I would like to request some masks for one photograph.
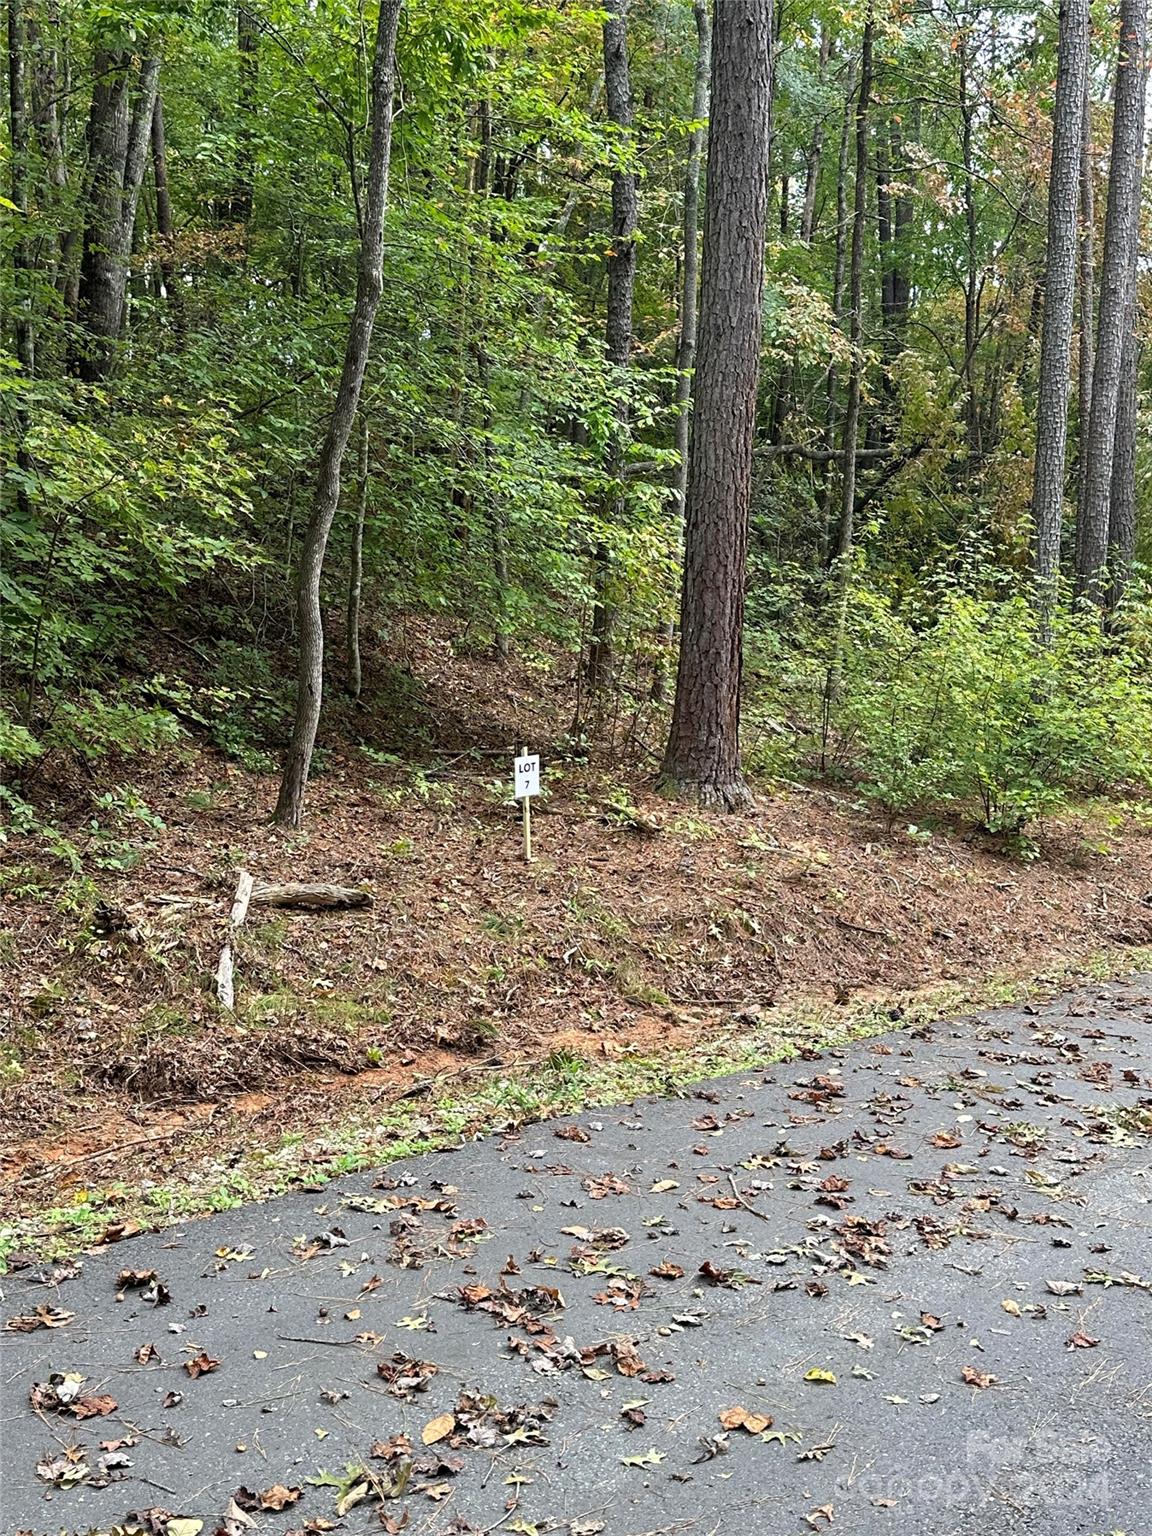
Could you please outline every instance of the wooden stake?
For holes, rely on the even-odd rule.
[[[531,796],[524,796],[522,800],[522,809],[524,852],[525,862],[530,863],[534,862],[532,850],[531,819]]]

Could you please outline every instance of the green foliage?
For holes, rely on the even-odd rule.
[[[862,795],[894,815],[928,808],[975,816],[986,830],[1018,840],[1028,824],[1077,798],[1129,786],[1152,787],[1152,693],[1143,649],[1106,637],[1094,615],[1059,610],[1043,644],[1033,608],[1022,598],[990,599],[944,590],[933,606],[910,614],[876,591],[856,584],[850,594],[841,669],[828,680],[832,641],[825,634],[784,670],[775,700],[777,718],[787,710],[802,714],[801,743],[814,755],[822,745],[825,765],[855,780]],[[761,716],[773,701],[762,700]]]

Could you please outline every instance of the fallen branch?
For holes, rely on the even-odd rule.
[[[344,909],[369,907],[374,903],[370,892],[357,887],[345,887],[321,883],[256,884],[251,893],[251,902],[257,905],[313,910]]]
[[[217,999],[223,1008],[230,1011],[234,1008],[234,967],[231,936],[241,927],[246,918],[254,887],[254,877],[246,870],[240,870],[229,920],[229,936],[221,950],[215,975]]]

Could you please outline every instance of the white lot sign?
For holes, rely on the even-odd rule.
[[[514,791],[516,800],[520,802],[522,810],[523,845],[525,862],[533,863],[531,823],[531,798],[540,795],[540,760],[538,754],[522,754],[514,757]]]
[[[514,768],[515,799],[519,800],[540,794],[540,756],[535,754],[515,757]]]

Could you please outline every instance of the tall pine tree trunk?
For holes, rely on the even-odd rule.
[[[1045,625],[1058,578],[1064,497],[1068,411],[1078,244],[1078,213],[1089,39],[1089,0],[1064,0],[1060,7],[1059,45],[1048,196],[1048,223],[1044,307],[1037,406],[1037,425],[1032,506],[1036,586],[1042,621]]]
[[[1136,527],[1136,440],[1137,424],[1139,343],[1136,333],[1136,306],[1133,298],[1126,322],[1122,350],[1110,495],[1107,605],[1113,610],[1123,597],[1135,551]]]
[[[605,355],[617,373],[616,384],[622,393],[606,456],[605,472],[615,486],[604,510],[605,522],[617,521],[623,509],[622,478],[630,415],[626,372],[631,358],[638,212],[637,174],[631,162],[633,110],[627,43],[627,17],[630,0],[609,0],[603,31],[605,94],[608,117],[616,130],[616,152],[620,162],[612,175],[612,222],[610,254],[608,258]],[[616,607],[612,594],[611,556],[607,538],[601,538],[594,552],[594,597],[586,675],[589,694],[595,697],[607,688],[611,672]]]
[[[706,122],[709,110],[711,51],[711,25],[707,0],[694,0],[694,12],[698,42],[692,108],[693,127],[689,135],[683,194],[682,233],[682,277],[680,327],[677,351],[676,427],[675,444],[679,458],[673,485],[673,510],[679,532],[678,542],[682,547],[684,510],[687,494],[691,405],[698,330],[699,238],[699,197]],[[664,698],[665,668],[661,660],[654,682],[653,696],[658,702]],[[663,637],[670,647],[674,633],[674,622],[670,617]]]
[[[1087,441],[1091,407],[1095,350],[1095,200],[1093,167],[1090,81],[1086,73],[1083,109],[1079,207],[1080,217],[1078,305],[1078,337],[1079,347],[1077,393],[1077,503],[1078,517],[1083,514],[1087,461]]]
[[[720,4],[713,19],[712,86],[698,352],[686,509],[680,655],[673,718],[663,766],[663,785],[671,792],[711,806],[737,808],[751,798],[740,771],[739,746],[744,593],[761,334],[761,310],[768,197],[772,53],[772,0],[747,0],[744,5]]]
[[[284,764],[274,819],[278,824],[295,828],[302,824],[305,795],[322,704],[324,648],[321,584],[326,546],[340,495],[342,463],[358,407],[382,285],[384,219],[387,203],[392,130],[396,35],[402,0],[382,0],[373,54],[370,91],[371,141],[367,174],[366,203],[360,239],[356,296],[349,327],[342,372],[320,454],[312,508],[302,542],[298,578],[298,676],[293,733]]]
[[[1111,487],[1122,379],[1125,330],[1130,313],[1138,248],[1140,188],[1139,168],[1142,160],[1146,79],[1144,63],[1148,0],[1122,0],[1107,207],[1099,293],[1097,338],[1082,508],[1077,533],[1076,591],[1098,605],[1106,601]]]

